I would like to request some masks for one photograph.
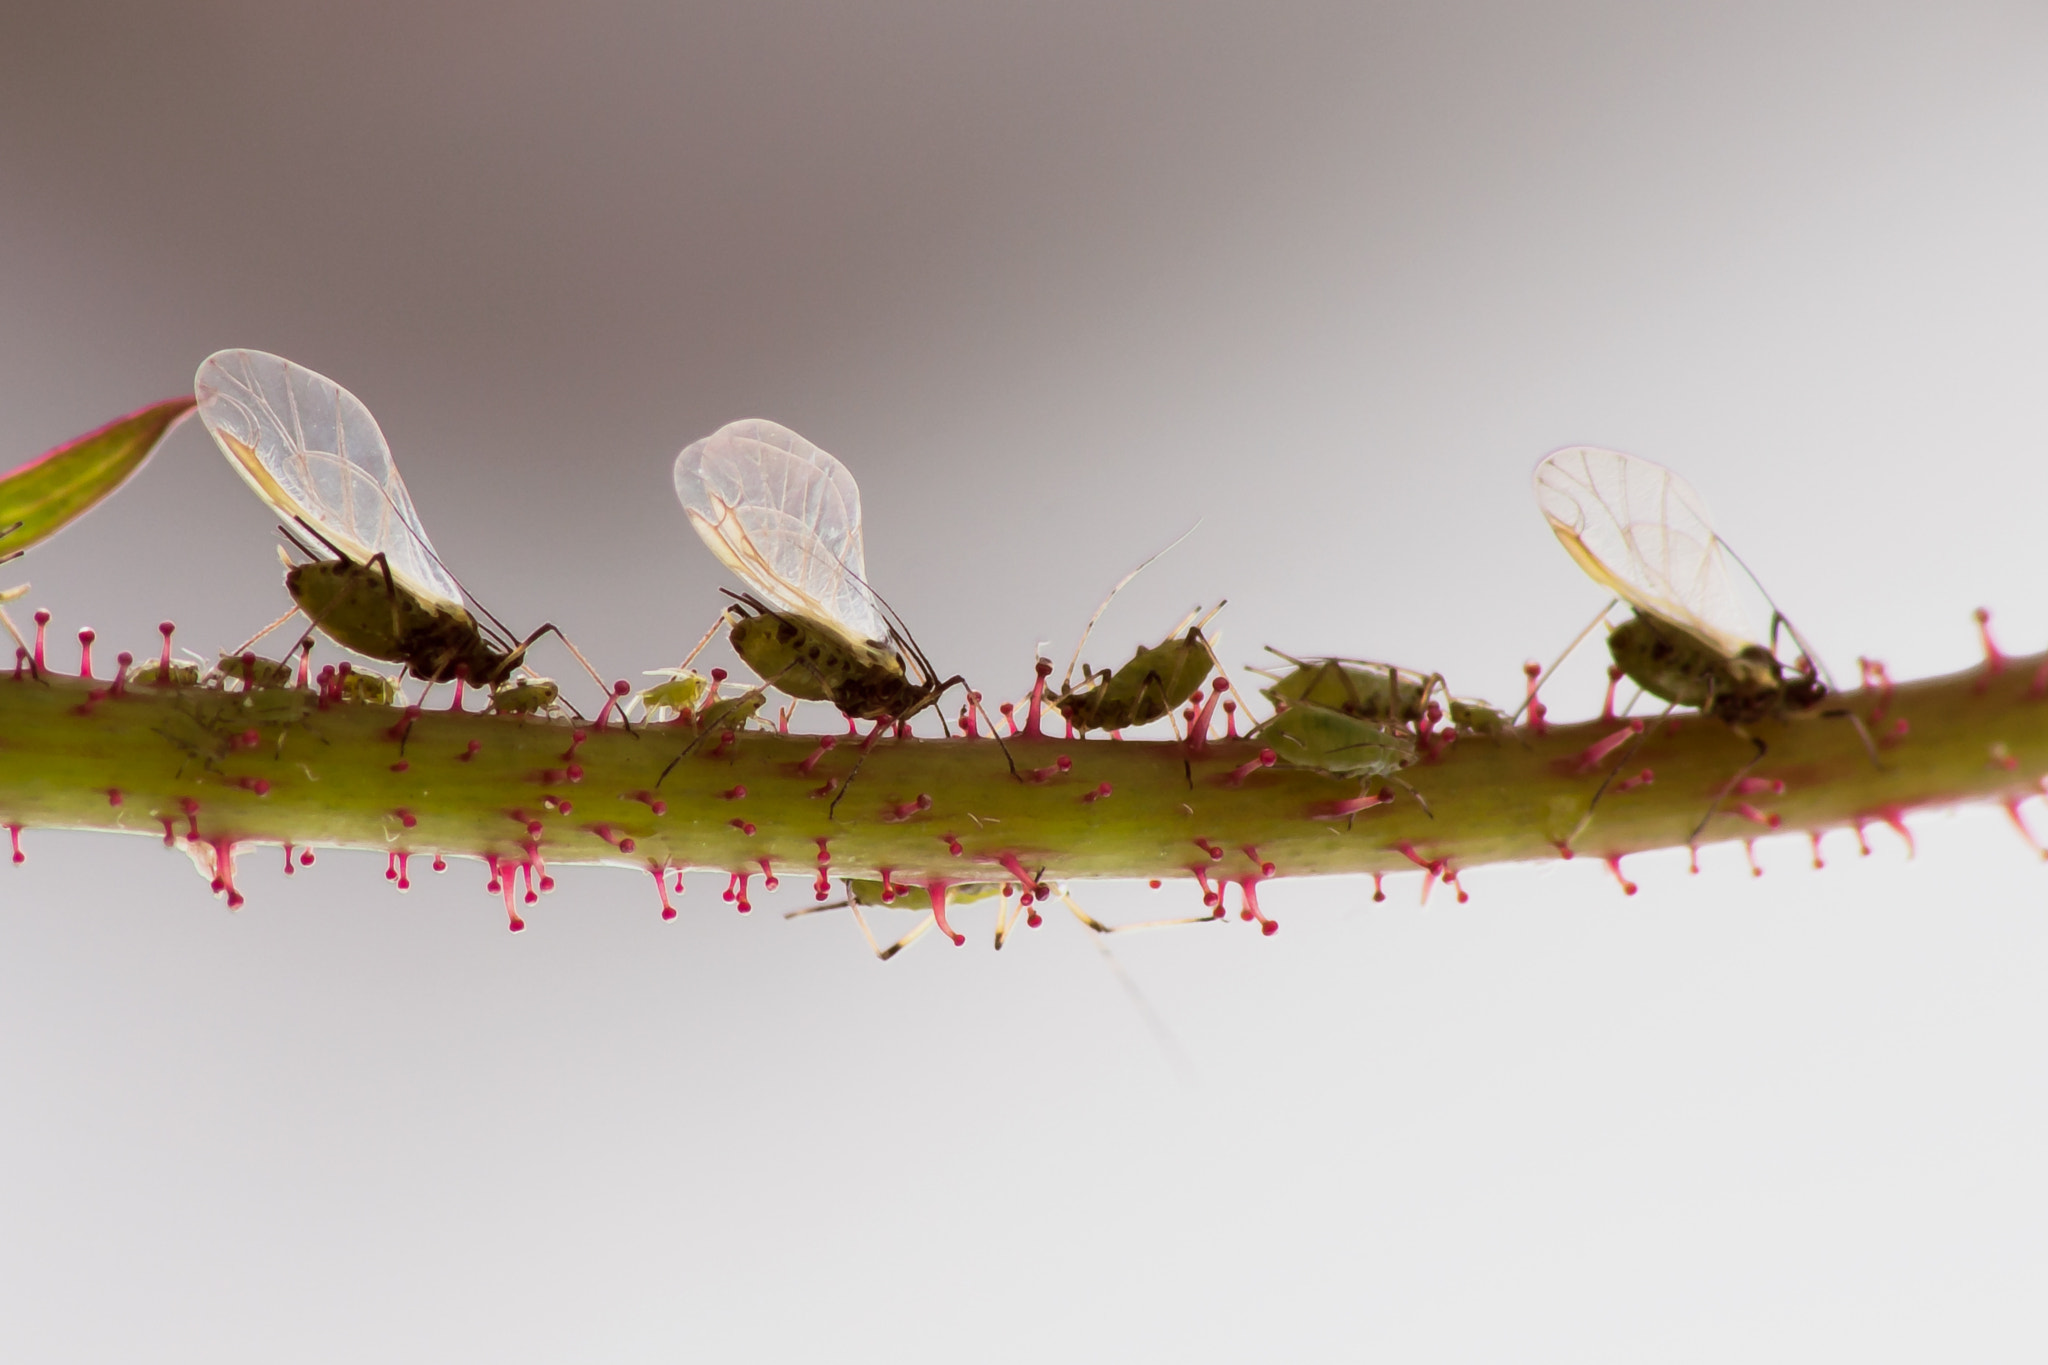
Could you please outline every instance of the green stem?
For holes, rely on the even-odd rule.
[[[1755,755],[1751,742],[1696,714],[1656,721],[1591,764],[1580,756],[1624,727],[1611,719],[1462,739],[1402,774],[1414,794],[1344,817],[1357,784],[1258,763],[1259,745],[1219,740],[1195,757],[1179,742],[1021,738],[883,739],[864,754],[853,738],[820,755],[819,737],[748,730],[726,745],[713,733],[662,775],[697,736],[685,726],[587,727],[552,721],[338,703],[322,710],[307,692],[140,687],[110,696],[108,682],[0,678],[0,822],[29,827],[124,830],[227,846],[252,841],[523,859],[536,850],[547,862],[693,867],[814,877],[823,840],[832,875],[956,883],[1008,879],[1010,862],[1048,878],[1248,877],[1269,861],[1278,875],[1388,872],[1445,859],[1451,868],[1559,855],[1561,844],[1602,858],[1685,844],[1710,805]],[[1701,842],[1757,837],[1767,830],[1737,806],[1778,817],[1780,829],[1813,831],[1897,817],[1916,808],[2033,794],[2048,765],[2048,708],[2034,683],[2048,656],[1838,699],[1880,738],[1876,764],[1844,714],[1756,725],[1766,753],[1706,827]],[[1587,818],[1594,791],[1615,770],[1620,774]]]

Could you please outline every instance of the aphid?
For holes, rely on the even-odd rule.
[[[1253,731],[1252,739],[1273,749],[1281,763],[1339,777],[1355,777],[1363,781],[1391,776],[1414,761],[1416,748],[1413,738],[1385,722],[1365,719],[1307,701],[1287,706]]]
[[[770,421],[753,419],[729,424],[680,452],[673,471],[677,494],[693,527],[718,558],[753,590],[731,614],[733,649],[770,685],[797,699],[830,701],[852,718],[905,720],[964,679],[940,679],[905,627],[866,582],[858,488],[840,462],[797,434]]]
[[[338,681],[339,690],[344,700],[371,705],[392,705],[400,696],[400,686],[397,680],[368,670],[350,668]]]
[[[1448,712],[1451,723],[1461,731],[1480,736],[1497,737],[1510,728],[1510,719],[1506,713],[1486,702],[1478,699],[1451,697],[1448,703]]]
[[[849,909],[870,948],[881,961],[889,960],[923,936],[937,923],[929,891],[922,887],[890,884],[875,879],[849,879],[843,882],[845,898],[836,902],[806,907],[786,913],[786,920],[837,909]],[[922,917],[912,929],[885,948],[875,938],[866,921],[863,908],[884,907],[922,912]],[[949,911],[962,904],[980,901],[1002,895],[1004,887],[1001,882],[955,884],[946,888],[946,900]]]
[[[292,664],[260,657],[247,653],[237,654],[222,652],[214,672],[215,678],[236,680],[246,689],[291,687],[295,680],[295,670]]]
[[[1774,607],[1769,645],[1747,638],[1737,612],[1726,561],[1731,555],[1713,531],[1700,497],[1672,471],[1645,459],[1596,447],[1573,447],[1553,452],[1538,463],[1533,477],[1537,501],[1556,535],[1584,572],[1634,607],[1634,617],[1608,635],[1614,662],[1646,692],[1677,705],[1697,707],[1732,724],[1811,709],[1828,694],[1811,651]],[[1782,624],[1805,653],[1799,662],[1789,666],[1775,655],[1775,639]]]
[[[286,572],[287,590],[315,627],[358,655],[405,664],[413,675],[432,683],[464,677],[474,686],[492,688],[511,677],[538,636],[561,632],[549,623],[518,641],[480,605],[473,616],[463,591],[432,549],[378,425],[361,401],[333,381],[281,357],[251,350],[225,350],[203,361],[194,380],[200,417],[232,464],[263,501],[333,555],[326,559],[283,526],[284,533],[309,559]]]
[[[1419,725],[1424,722],[1432,694],[1444,690],[1441,675],[1419,673],[1388,664],[1341,658],[1297,659],[1269,646],[1268,650],[1294,666],[1285,675],[1263,674],[1275,680],[1261,692],[1277,706],[1316,705],[1348,716],[1388,724]]]
[[[505,682],[491,692],[490,709],[498,714],[513,715],[553,715],[559,708],[559,686],[548,679],[530,678]]]
[[[149,660],[131,665],[126,676],[128,685],[136,687],[162,685],[182,687],[195,686],[199,682],[201,665],[197,662],[183,659],[173,659],[166,670],[162,660]]]
[[[648,675],[662,677],[668,680],[643,689],[638,698],[646,715],[654,719],[656,712],[675,715],[693,711],[709,692],[710,682],[705,676],[687,668],[651,671]]]
[[[1214,616],[1213,610],[1202,622],[1174,632],[1160,644],[1135,650],[1132,659],[1114,671],[1106,669],[1091,673],[1084,664],[1082,687],[1067,686],[1049,701],[1078,731],[1126,729],[1144,725],[1171,714],[1191,697],[1218,665],[1202,627]]]

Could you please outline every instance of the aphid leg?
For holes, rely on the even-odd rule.
[[[1609,769],[1590,801],[1586,811],[1567,838],[1563,842],[1565,846],[1573,845],[1590,825],[1599,802],[1619,774],[1624,771],[1646,738],[1657,726],[1653,723],[1637,731],[1622,754]],[[1670,715],[1676,704],[1668,705],[1656,720],[1660,722]],[[1734,789],[1732,781],[1728,790]]]
[[[871,950],[879,961],[888,961],[928,932],[936,924],[936,917],[928,911],[920,920],[916,926],[885,949],[880,946],[869,928],[859,905],[849,901],[848,906]]]
[[[1509,725],[1516,724],[1530,704],[1534,701],[1541,686],[1586,638],[1595,628],[1607,620],[1608,614],[1620,602],[1619,598],[1611,598],[1565,648],[1548,668],[1544,670],[1523,701],[1509,717]]]
[[[514,647],[508,656],[508,672],[511,665],[522,662],[527,651],[544,634],[552,633],[558,638],[597,685],[601,693],[608,695],[614,690],[598,673],[569,637],[552,623],[545,623],[530,633]],[[621,722],[626,723],[622,713]]]
[[[1072,899],[1063,887],[1055,887],[1055,894],[1077,919],[1090,930],[1099,935],[1109,935],[1180,926],[1222,922],[1213,912],[1182,918],[1163,919],[1116,926],[1107,925],[1087,913]]]
[[[1197,522],[1161,549],[1149,556],[1117,582],[1091,616],[1079,639],[1062,684],[1063,691],[1067,689],[1086,642],[1100,618],[1119,593],[1152,563],[1187,539],[1200,525],[1199,517]]]
[[[25,654],[29,652],[29,646],[14,623],[5,611],[4,607],[0,607],[0,620],[21,651]]]
[[[822,904],[805,906],[785,912],[782,918],[789,920],[818,913],[850,908],[853,902],[849,898]]]
[[[1755,736],[1746,734],[1738,728],[1732,727],[1739,734],[1749,739],[1754,747],[1754,753],[1751,759],[1738,769],[1718,793],[1689,836],[1688,845],[1697,844],[1700,835],[1726,799],[1733,793],[1741,782],[1766,755],[1767,746],[1763,740]]]
[[[227,651],[230,655],[238,656],[253,649],[255,645],[282,626],[300,611],[296,606],[231,651]],[[294,645],[294,651],[300,646]]]

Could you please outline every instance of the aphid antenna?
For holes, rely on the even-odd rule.
[[[6,629],[17,645],[24,653],[30,652],[30,647],[15,624],[5,611],[4,607],[0,607],[0,624],[4,624]],[[0,601],[8,600],[21,594],[29,586],[24,584],[19,590],[10,590],[0,597]]]
[[[1120,931],[1106,928],[1088,916],[1069,898],[1063,888],[1057,888],[1056,893],[1067,907],[1098,933],[1091,939],[1102,958],[1170,1065],[1185,1084],[1194,1080],[1194,1072],[1187,1055],[1170,1028],[1154,1008],[1145,994],[1108,945],[1105,935]],[[1166,923],[1191,923],[1216,922],[1213,916],[1206,915],[1186,920],[1165,922],[1158,925],[1134,925],[1127,928],[1165,927]]]
[[[1714,539],[1750,580],[1772,611],[1772,618],[1770,646],[1774,656],[1777,648],[1777,629],[1782,624],[1800,650],[1820,672],[1821,678],[1831,691],[1837,689],[1832,676],[1821,657],[1813,650],[1791,619],[1784,614],[1760,579],[1728,542],[1717,535]]]
[[[255,645],[278,629],[299,612],[296,606],[228,653],[237,657],[251,650]],[[293,646],[293,652],[310,641],[311,637],[310,632],[299,643]]]
[[[1056,885],[1053,892],[1078,920],[1095,934],[1104,936],[1183,926],[1218,922],[1215,916],[1207,913],[1196,916],[1155,920],[1123,925],[1109,925],[1098,920],[1089,914],[1073,900],[1063,885]]]
[[[602,694],[609,696],[612,690],[570,638],[552,623],[546,623],[536,629],[509,651],[508,657],[517,661],[516,666],[523,667],[526,653],[542,635],[552,633],[565,646],[596,684]],[[630,734],[633,729],[621,710],[621,722]],[[580,711],[565,700],[578,719],[582,719]]]
[[[309,561],[316,561],[321,557],[296,536],[290,528],[280,523],[277,528],[282,536]],[[282,545],[279,547],[281,558],[284,553]],[[288,566],[291,561],[287,560]]]
[[[1597,626],[1606,621],[1608,614],[1622,600],[1618,597],[1610,599],[1542,673],[1536,680],[1533,688],[1529,689],[1522,702],[1509,717],[1510,726],[1516,724],[1530,704],[1535,700],[1541,687]]]
[[[1202,524],[1199,516],[1194,524],[1168,544],[1152,554],[1118,580],[1091,616],[1079,638],[1062,683],[1063,690],[1068,688],[1086,642],[1096,624],[1118,594],[1155,561],[1187,539]]]
[[[675,675],[679,676],[688,670],[693,662],[717,635],[720,629],[730,625],[730,618],[725,611],[721,610],[716,619],[684,658],[675,671]]]
[[[849,908],[853,905],[850,897],[823,904],[806,906],[784,912],[783,917],[786,921],[815,914]]]

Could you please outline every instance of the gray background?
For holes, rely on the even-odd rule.
[[[611,675],[669,664],[707,624],[723,574],[684,528],[666,472],[677,448],[736,416],[773,415],[844,458],[865,492],[871,573],[943,665],[1014,694],[1041,638],[1063,653],[1108,584],[1200,517],[1201,529],[1118,601],[1092,654],[1117,653],[1222,595],[1227,659],[1266,644],[1394,657],[1503,698],[1598,605],[1530,505],[1529,465],[1564,442],[1615,444],[1677,465],[1840,674],[1871,653],[1905,677],[1967,665],[1980,602],[2016,649],[2048,637],[2039,542],[2048,347],[2047,25],[2038,5],[687,6],[14,5],[0,19],[0,390],[8,464],[188,382],[217,346],[275,349],[341,379],[377,412],[446,561],[501,616],[562,622]],[[237,917],[152,840],[30,832],[28,864],[0,870],[0,1351],[11,1359],[980,1358],[1683,1359],[2039,1355],[2045,1331],[2048,877],[1994,811],[1920,819],[1918,860],[1882,830],[1867,861],[1839,834],[1817,874],[1802,839],[1765,840],[1755,881],[1734,846],[1633,860],[1634,901],[1584,863],[1476,870],[1469,907],[1346,881],[1270,887],[1276,939],[1234,925],[1119,942],[1115,958],[1163,1024],[1164,1043],[1086,934],[1057,920],[1002,954],[932,944],[878,967],[846,922],[732,916],[707,874],[665,926],[644,876],[573,869],[516,938],[471,863],[398,896],[373,855],[330,854],[289,886],[259,854]],[[170,615],[195,647],[231,644],[282,610],[270,520],[190,424],[123,496],[20,565],[62,628],[141,650]],[[1091,909],[1133,919],[1191,896],[1091,886]],[[1552,699],[1567,714],[1597,705],[1598,656],[1588,651]]]

